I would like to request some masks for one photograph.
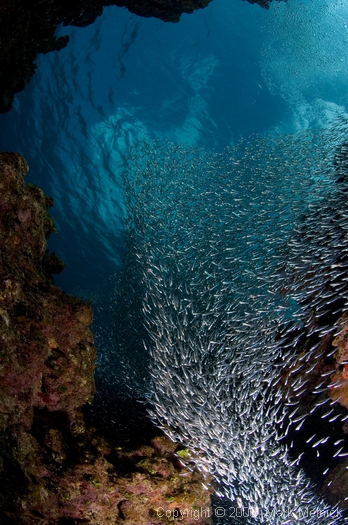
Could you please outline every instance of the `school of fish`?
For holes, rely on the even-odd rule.
[[[325,337],[339,333],[341,316],[347,310],[348,288],[348,161],[348,121],[342,115],[326,129],[308,130],[292,135],[254,136],[220,153],[166,142],[145,141],[132,146],[123,172],[127,209],[127,233],[131,243],[142,295],[142,315],[145,328],[144,347],[149,353],[152,382],[149,389],[150,417],[172,438],[190,447],[197,467],[214,475],[218,496],[228,498],[234,506],[236,523],[284,525],[303,523],[310,525],[337,525],[345,522],[338,508],[329,506],[317,493],[316,487],[301,467],[301,453],[294,457],[287,435],[301,433],[309,419],[317,414],[331,424],[347,419],[347,410],[327,396],[327,379],[311,387],[310,374],[319,362],[318,349]],[[318,433],[307,440],[315,452],[334,437]],[[343,438],[331,444],[335,456],[343,461],[348,452]],[[300,402],[309,393],[312,399],[309,413],[303,413]],[[306,351],[299,354],[299,348],[305,339]]]

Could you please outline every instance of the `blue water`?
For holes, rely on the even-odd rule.
[[[145,135],[220,150],[253,133],[290,132],[324,123],[345,108],[347,96],[347,27],[344,21],[348,8],[333,2],[301,2],[275,3],[268,12],[246,2],[214,0],[207,8],[182,17],[180,24],[167,24],[155,19],[144,19],[131,15],[127,10],[114,7],[107,8],[95,24],[86,28],[60,28],[59,34],[69,34],[71,41],[66,49],[37,58],[38,70],[27,89],[16,96],[14,107],[9,114],[0,116],[0,148],[22,152],[30,166],[29,180],[38,184],[55,199],[53,213],[59,234],[49,244],[66,262],[66,270],[56,281],[69,291],[77,286],[90,289],[103,289],[118,265],[122,239],[124,208],[118,178],[120,153],[125,154],[130,144]]]
[[[59,28],[58,35],[70,34],[70,42],[64,50],[37,57],[37,73],[25,91],[16,95],[13,109],[7,115],[0,115],[0,149],[20,152],[27,159],[30,169],[27,180],[40,186],[56,201],[51,211],[59,234],[51,235],[50,246],[64,261],[67,267],[55,280],[66,291],[95,299],[96,313],[95,330],[99,353],[99,376],[110,377],[106,386],[112,389],[115,381],[125,387],[136,384],[135,390],[143,391],[147,379],[135,372],[142,364],[140,353],[135,350],[124,364],[117,331],[105,303],[112,301],[120,267],[124,235],[125,206],[120,171],[132,145],[147,136],[217,152],[236,145],[241,138],[256,134],[271,137],[313,128],[324,128],[348,109],[348,4],[331,0],[291,0],[273,3],[268,11],[238,0],[213,0],[207,8],[182,17],[180,24],[167,24],[155,19],[141,19],[120,8],[108,7],[93,25],[85,28]],[[118,362],[120,369],[110,374]],[[258,153],[251,145],[251,155]],[[122,316],[116,320],[122,324]]]
[[[16,95],[14,107],[8,114],[0,116],[0,149],[19,151],[27,159],[30,169],[27,180],[37,184],[56,201],[51,211],[59,234],[51,236],[50,247],[65,261],[66,269],[55,281],[68,292],[75,291],[104,298],[109,296],[119,269],[123,243],[124,213],[123,192],[119,176],[120,166],[131,144],[145,137],[167,139],[175,143],[202,147],[208,151],[220,151],[253,134],[270,135],[295,132],[307,128],[327,125],[336,115],[344,112],[347,105],[347,6],[322,0],[277,2],[267,11],[246,1],[215,0],[206,8],[184,16],[179,24],[168,24],[156,19],[139,18],[120,8],[109,7],[93,25],[85,28],[61,27],[57,34],[69,34],[70,42],[64,50],[37,57],[37,73],[25,91]]]
[[[147,135],[217,151],[236,144],[240,138],[255,134],[291,133],[311,127],[324,126],[347,107],[348,53],[347,5],[322,0],[277,2],[267,11],[246,2],[214,0],[208,7],[191,15],[183,15],[180,24],[167,24],[155,19],[139,18],[120,8],[108,7],[94,25],[84,28],[59,28],[58,35],[69,34],[70,42],[64,50],[37,57],[38,70],[27,89],[16,96],[13,110],[0,117],[0,149],[19,151],[28,160],[30,171],[26,179],[41,186],[56,201],[51,211],[59,234],[51,236],[50,247],[65,261],[66,269],[55,281],[69,293],[77,287],[102,296],[109,293],[114,274],[118,271],[123,242],[124,203],[119,174],[120,165],[131,144]]]

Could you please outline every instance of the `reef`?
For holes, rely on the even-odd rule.
[[[96,352],[91,331],[92,308],[79,298],[67,295],[55,284],[51,274],[61,272],[64,265],[56,255],[47,251],[47,240],[50,233],[55,231],[53,221],[47,211],[54,201],[33,184],[24,185],[24,177],[28,170],[27,162],[17,153],[1,153],[0,158],[0,474],[0,520],[3,525],[24,524],[62,525],[72,523],[157,525],[170,522],[210,524],[210,490],[201,486],[205,478],[194,469],[188,451],[152,429],[152,433],[127,439],[109,431],[96,430],[85,418],[86,406],[92,402],[95,388],[94,375]]]
[[[55,37],[55,32],[59,24],[83,27],[92,23],[103,13],[103,7],[113,5],[127,8],[130,12],[143,17],[156,17],[166,22],[179,22],[182,13],[191,13],[195,10],[206,7],[212,0],[144,0],[140,2],[136,0],[75,0],[71,2],[56,0],[41,0],[37,2],[26,2],[22,0],[0,0],[0,113],[6,112],[11,109],[15,93],[23,90],[30,80],[35,72],[36,67],[35,60],[38,54],[62,49],[67,45],[69,40],[68,36]],[[264,8],[268,8],[271,0],[247,0],[251,3],[257,3]]]

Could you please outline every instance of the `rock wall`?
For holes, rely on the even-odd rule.
[[[0,321],[2,341],[0,386],[2,395],[0,402],[0,430],[20,424],[25,430],[32,427],[34,409],[64,412],[70,425],[77,424],[76,409],[92,399],[94,388],[93,378],[95,355],[93,337],[88,327],[92,320],[92,309],[79,299],[65,295],[54,283],[50,273],[60,273],[64,264],[53,254],[47,252],[47,237],[54,229],[53,221],[46,211],[52,203],[52,199],[46,197],[41,189],[33,185],[25,186],[23,178],[28,169],[25,159],[16,154],[2,153],[0,159]]]
[[[25,185],[24,178],[28,170],[27,162],[17,153],[1,153],[0,158],[0,522],[5,525],[37,524],[50,525],[84,522],[95,525],[114,524],[159,524],[178,516],[181,523],[210,523],[210,490],[202,488],[203,477],[193,469],[187,452],[163,436],[143,436],[132,442],[86,426],[83,415],[83,405],[92,402],[94,391],[95,348],[91,331],[92,309],[79,298],[66,295],[54,282],[51,273],[59,273],[64,266],[55,254],[47,252],[47,238],[54,229],[54,224],[46,209],[54,203],[41,189],[31,184]],[[197,519],[196,508],[206,509]]]

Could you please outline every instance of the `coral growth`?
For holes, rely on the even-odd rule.
[[[23,158],[18,155],[3,153],[0,158],[0,182],[1,186],[0,207],[0,324],[2,333],[0,423],[0,430],[19,424],[28,430],[32,426],[34,408],[65,412],[71,425],[76,421],[76,408],[92,399],[94,384],[93,379],[95,352],[92,335],[88,327],[92,320],[91,308],[78,299],[66,296],[54,283],[47,269],[61,271],[62,264],[54,254],[47,254],[47,237],[54,229],[54,224],[46,210],[53,202],[45,196],[40,188],[31,185],[25,186],[24,177],[28,168]]]
[[[50,273],[62,270],[62,263],[56,255],[47,253],[47,239],[55,226],[46,209],[53,203],[38,186],[23,184],[28,167],[21,155],[3,152],[0,156],[0,461],[0,522],[6,524],[26,525],[39,522],[45,525],[69,523],[160,525],[186,509],[203,508],[210,512],[210,491],[201,486],[205,478],[194,470],[189,459],[184,460],[179,446],[164,437],[142,436],[131,443],[110,433],[102,435],[92,428],[87,428],[83,416],[83,406],[92,401],[94,390],[95,351],[92,334],[89,329],[92,319],[91,307],[78,298],[66,295],[54,282]],[[190,515],[179,521],[185,523],[210,523],[204,514],[198,521]]]

